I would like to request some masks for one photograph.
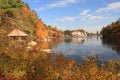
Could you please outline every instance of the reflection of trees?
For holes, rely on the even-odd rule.
[[[104,39],[102,40],[103,44],[105,44],[111,46],[113,50],[117,51],[119,54],[120,52],[118,45],[120,45],[120,39],[119,41],[120,37],[120,21],[118,18],[118,20],[110,24],[105,27],[104,26],[101,32],[102,36]],[[109,40],[108,41],[108,39],[109,39]],[[113,45],[114,45],[114,46],[113,47]],[[117,47],[116,48],[116,46],[117,46]]]
[[[118,39],[102,39],[103,46],[104,45],[105,45],[115,51],[119,54],[120,54],[120,40]]]
[[[102,39],[102,43],[108,45],[120,45],[120,40],[118,39]]]
[[[63,39],[51,39],[51,42],[50,42],[52,46],[57,47],[59,45],[57,44],[63,43]]]
[[[51,49],[53,47],[58,47],[56,46],[64,41],[61,39],[51,39],[50,41],[44,42],[40,42],[38,47],[41,49]]]
[[[65,41],[64,42],[68,43],[72,42],[72,39],[71,38],[67,38],[63,40]]]
[[[114,46],[113,45],[112,50],[115,50],[120,56],[120,46]]]
[[[50,39],[50,41],[44,42],[40,42],[38,46],[40,49],[51,49],[53,47],[57,47],[58,45],[59,44],[64,42],[67,43],[73,42],[74,43],[81,43],[85,42],[86,38],[65,38],[67,39],[60,38],[56,38],[54,39]]]
[[[41,49],[51,49],[51,47],[50,42],[42,42],[40,43],[39,43],[38,47]]]
[[[84,43],[86,39],[87,38],[72,38],[72,42],[77,43]]]
[[[70,42],[77,43],[82,43],[87,39],[85,38],[67,38],[63,40],[65,41],[63,42],[70,43]]]

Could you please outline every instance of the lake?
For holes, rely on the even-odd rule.
[[[91,57],[96,55],[98,56],[100,61],[105,61],[109,59],[111,59],[120,60],[120,45],[116,44],[113,44],[113,43],[109,41],[105,41],[100,38],[102,37],[93,36],[92,38],[91,36],[89,37],[73,38],[55,38],[51,39],[47,42],[42,42],[40,45],[40,47],[45,49],[50,48],[56,51],[56,54],[60,54],[62,53],[66,58],[70,58],[78,61],[81,60],[79,61],[83,61],[85,56],[89,56]]]

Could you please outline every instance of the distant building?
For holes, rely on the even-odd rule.
[[[73,37],[74,36],[78,37],[83,36],[87,36],[87,33],[86,32],[76,31],[78,30],[74,31],[71,33]]]

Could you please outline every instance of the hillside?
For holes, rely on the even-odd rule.
[[[52,25],[47,25],[45,24],[46,29],[47,27],[48,32],[48,36],[51,37],[63,37],[64,36],[64,32],[60,30],[56,27],[50,26]]]
[[[118,21],[111,23],[113,24],[108,25],[105,27],[103,27],[103,30],[102,28],[101,33],[104,39],[120,39],[120,20],[116,20]]]
[[[43,39],[48,37],[48,30],[43,23],[41,19],[39,19],[35,12],[30,10],[28,5],[23,2],[21,1],[23,0],[0,0],[0,33],[5,36],[14,29],[17,28],[25,32],[29,35],[28,38],[28,39],[32,40],[30,39]]]

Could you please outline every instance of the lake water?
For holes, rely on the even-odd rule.
[[[48,42],[45,42],[41,44],[42,49],[43,47],[46,48],[50,48],[56,51],[57,55],[58,54],[62,53],[66,58],[68,57],[75,60],[79,61],[84,60],[85,55],[86,56],[90,56],[91,57],[96,55],[98,56],[100,61],[105,61],[109,59],[111,59],[120,60],[120,45],[116,44],[112,44],[111,42],[104,41],[99,37],[95,37],[96,36],[92,37],[78,38],[60,38],[52,39]]]

